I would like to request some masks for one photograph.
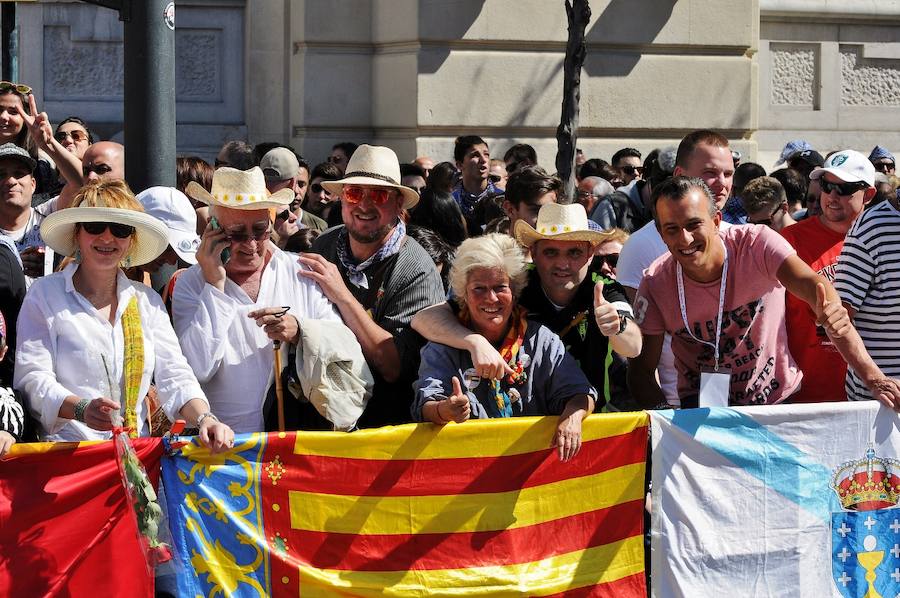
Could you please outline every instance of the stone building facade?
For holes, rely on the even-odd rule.
[[[423,154],[449,160],[454,136],[464,132],[485,136],[496,155],[517,141],[535,145],[541,162],[552,166],[556,150],[555,129],[559,119],[567,19],[562,1],[542,0],[185,0],[177,2],[176,31],[178,152],[211,157],[225,139],[289,142],[314,163],[325,156],[333,143],[346,140],[390,144],[404,161]],[[626,144],[645,151],[677,141],[685,132],[702,126],[721,130],[749,157],[769,168],[786,140],[804,137],[824,150],[850,145],[866,151],[877,142],[900,152],[900,20],[898,3],[857,0],[839,5],[828,0],[593,0],[582,86],[580,145],[589,156],[605,157]],[[39,105],[58,120],[73,113],[86,119],[106,138],[122,130],[122,27],[113,11],[73,1],[44,0],[19,6],[19,78],[35,87]]]

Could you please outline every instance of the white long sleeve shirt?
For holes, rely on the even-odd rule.
[[[183,405],[193,398],[205,399],[204,393],[183,355],[161,299],[153,290],[118,273],[117,284],[118,304],[113,325],[104,317],[74,287],[72,278],[78,267],[74,262],[60,272],[35,281],[26,296],[19,317],[14,386],[25,394],[31,412],[39,421],[41,438],[50,441],[100,440],[110,438],[112,433],[94,430],[80,422],[59,417],[59,410],[66,397],[72,395],[87,399],[115,396],[123,404],[124,340],[122,316],[132,297],[137,297],[144,344],[144,361],[136,411],[141,435],[149,434],[145,396],[153,380],[157,384],[158,399],[166,415],[174,421]],[[111,381],[115,388],[111,390],[104,363],[104,357],[110,370]]]
[[[206,282],[199,265],[192,266],[177,279],[172,301],[175,328],[184,353],[208,397],[214,413],[237,433],[258,432],[264,431],[263,407],[269,386],[273,380],[274,354],[272,341],[248,314],[257,309],[290,305],[289,314],[295,316],[302,325],[303,319],[313,319],[341,321],[334,307],[315,282],[297,274],[303,267],[298,263],[296,255],[282,251],[270,243],[272,255],[262,274],[257,300],[253,302],[239,285],[226,278],[224,293]]]

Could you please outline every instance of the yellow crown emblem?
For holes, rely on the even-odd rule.
[[[832,486],[845,510],[866,511],[894,507],[900,502],[900,462],[896,459],[877,457],[874,449],[868,448],[863,459],[848,461],[842,464],[835,470],[832,480]]]

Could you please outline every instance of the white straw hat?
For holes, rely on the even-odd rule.
[[[397,189],[403,196],[403,208],[410,209],[418,203],[420,195],[414,190],[400,184],[401,177],[398,159],[394,151],[387,147],[363,144],[359,146],[350,159],[343,178],[336,181],[324,181],[319,184],[331,193],[340,195],[343,185],[364,185],[389,187]]]
[[[78,247],[75,238],[75,225],[79,223],[94,222],[115,223],[135,227],[135,232],[128,254],[128,266],[139,266],[150,262],[160,255],[169,244],[166,226],[161,221],[146,213],[128,209],[104,207],[75,207],[60,210],[50,214],[41,222],[40,233],[43,241],[57,253],[70,257],[74,255]]]
[[[610,236],[612,232],[601,232],[590,229],[584,207],[580,204],[559,204],[554,202],[543,205],[540,209],[535,228],[532,228],[525,220],[518,220],[515,225],[514,235],[520,244],[530,248],[537,240],[580,241],[585,241],[595,245],[600,243]]]
[[[196,200],[212,206],[220,206],[234,209],[253,210],[283,207],[290,204],[294,199],[294,191],[288,188],[282,189],[270,195],[267,190],[264,175],[260,167],[254,167],[248,170],[240,170],[228,167],[221,167],[214,172],[211,189],[211,193],[194,181],[189,182],[185,189],[185,194]]]

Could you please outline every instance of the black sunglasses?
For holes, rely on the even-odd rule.
[[[323,192],[330,196],[332,194],[319,183],[315,183],[310,186],[310,191],[315,194],[319,194]]]
[[[882,173],[888,170],[895,170],[895,164],[891,162],[877,162],[873,164],[876,171],[882,172]]]
[[[492,183],[496,183],[500,182],[502,178],[500,175],[494,174],[489,174],[488,176],[488,180]]]
[[[285,209],[285,210],[277,214],[276,215],[276,221],[279,220],[288,220],[290,216],[290,211],[289,209]]]
[[[837,190],[838,195],[843,196],[849,196],[858,191],[867,188],[867,184],[860,182],[838,183],[833,183],[822,178],[820,181],[820,185],[823,192],[827,194]]]
[[[100,235],[108,228],[113,236],[119,239],[125,239],[131,237],[135,232],[135,227],[117,223],[95,222],[84,222],[79,225],[88,233],[92,235]]]
[[[642,174],[644,169],[643,166],[624,165],[620,167],[623,172],[628,175],[634,175],[635,173]]]
[[[605,262],[610,268],[616,268],[619,257],[619,253],[614,253],[610,254],[597,256],[601,263]]]

